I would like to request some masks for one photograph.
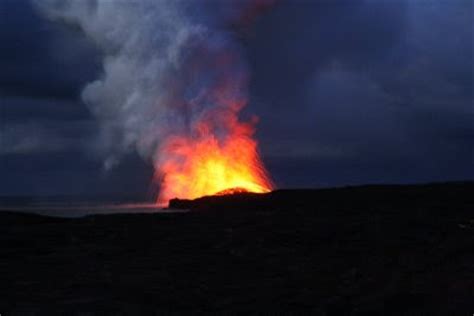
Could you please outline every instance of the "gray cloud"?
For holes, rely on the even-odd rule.
[[[289,172],[281,171],[284,163],[299,165],[313,176],[307,181],[313,185],[345,183],[421,181],[470,178],[474,176],[474,114],[472,93],[473,89],[473,28],[472,5],[471,1],[335,1],[333,6],[318,2],[308,2],[283,5],[262,20],[256,35],[270,34],[271,39],[257,39],[250,44],[251,50],[255,50],[251,62],[257,71],[252,83],[253,101],[262,117],[260,133],[263,148],[271,168],[283,184],[296,185],[301,178],[292,176],[297,170]],[[324,152],[337,153],[331,156]]]
[[[32,155],[41,153],[70,152],[92,152],[88,139],[85,135],[91,134],[91,125],[90,121],[69,123],[50,121],[27,121],[25,122],[7,123],[0,125],[0,155]]]
[[[5,0],[0,3],[0,40],[2,47],[0,51],[0,96],[7,97],[19,97],[23,96],[49,99],[53,98],[67,101],[76,100],[80,94],[82,86],[96,75],[98,62],[95,48],[78,31],[63,27],[47,21],[36,13],[27,0],[15,1]]]
[[[238,69],[251,72],[249,111],[260,115],[258,134],[263,155],[280,186],[305,186],[376,182],[407,182],[474,178],[473,81],[473,30],[472,1],[454,0],[413,1],[371,0],[357,1],[335,0],[331,1],[283,1],[256,22],[255,28],[246,28],[244,36],[226,27],[241,16],[244,4],[224,1],[210,1],[198,6],[189,1],[175,2],[180,15],[176,22],[230,31],[232,38],[231,44],[217,40],[213,42],[245,56],[249,62],[242,61]],[[138,148],[135,141],[156,125],[162,131],[173,127],[171,121],[180,129],[185,125],[186,102],[192,99],[201,86],[191,85],[193,74],[181,70],[192,65],[196,57],[202,59],[211,70],[214,58],[204,58],[202,54],[193,55],[188,49],[174,51],[180,66],[164,67],[168,80],[153,71],[154,65],[117,58],[118,45],[110,43],[120,38],[120,31],[110,38],[84,37],[80,28],[53,23],[34,15],[26,1],[2,1],[0,5],[0,35],[2,46],[0,53],[1,128],[17,128],[19,134],[28,135],[39,129],[45,144],[48,137],[64,145],[65,151],[57,147],[44,158],[41,154],[22,155],[3,164],[2,174],[21,174],[22,165],[32,166],[28,174],[38,172],[53,173],[65,153],[86,142],[86,152],[98,151],[107,156],[127,157]],[[138,101],[132,90],[138,85],[140,93],[150,91],[161,95],[159,100],[181,110],[169,112],[148,99],[139,107],[148,109],[154,114],[143,116],[124,106]],[[111,105],[100,114],[95,100],[89,99],[87,107],[76,101],[85,83],[97,80],[104,94],[103,101]],[[117,174],[117,182],[125,182],[135,169],[144,168],[134,160]],[[97,141],[91,109],[102,122],[102,139]],[[70,154],[77,159],[70,167],[81,171],[89,168],[81,155]],[[149,139],[138,146],[144,155],[157,144]],[[125,23],[127,17],[111,12],[111,22]],[[191,35],[180,47],[196,47]],[[92,125],[82,128],[68,128],[77,121]],[[153,32],[149,29],[135,38],[138,42]],[[61,189],[59,171],[54,188]],[[119,110],[116,115],[108,115],[115,105]],[[122,101],[118,102],[113,98],[116,89]],[[113,73],[117,80],[106,84]],[[101,64],[102,53],[110,57]],[[172,19],[169,15],[156,24]],[[125,130],[132,132],[125,138]],[[21,179],[28,181],[27,173]]]
[[[89,84],[82,90],[82,98],[98,121],[101,129],[98,145],[106,157],[105,167],[113,166],[122,155],[136,151],[145,159],[155,161],[158,167],[164,153],[157,155],[159,144],[170,135],[184,135],[193,130],[193,124],[218,107],[230,112],[236,112],[234,103],[245,99],[247,70],[246,65],[240,55],[240,48],[233,35],[222,23],[234,16],[238,7],[244,10],[249,2],[236,1],[229,6],[231,10],[220,15],[205,14],[211,1],[205,7],[193,2],[179,1],[53,1],[35,1],[40,10],[51,19],[79,27],[91,41],[99,47],[104,55],[102,76]],[[223,125],[217,127],[221,133],[229,127]]]

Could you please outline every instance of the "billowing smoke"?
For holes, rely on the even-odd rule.
[[[241,48],[237,40],[236,25],[246,28],[259,11],[272,1],[230,1],[132,0],[37,0],[33,3],[48,18],[80,28],[103,52],[103,71],[99,78],[85,86],[82,92],[82,99],[99,122],[101,132],[99,143],[105,157],[105,167],[110,168],[119,161],[122,155],[136,150],[145,160],[158,161],[160,153],[158,149],[161,143],[172,135],[185,135],[191,133],[203,117],[209,117],[219,109],[219,116],[226,112],[235,115],[246,103],[247,66],[242,57]],[[225,137],[228,127],[217,119],[212,125],[218,137]]]

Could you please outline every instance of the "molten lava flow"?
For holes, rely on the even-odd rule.
[[[236,112],[223,110],[217,113],[213,113],[195,125],[189,136],[171,136],[161,147],[159,151],[160,161],[158,165],[158,175],[162,180],[160,194],[158,200],[158,204],[164,204],[173,198],[192,199],[207,195],[240,193],[245,192],[265,193],[272,189],[272,185],[260,159],[257,148],[257,143],[253,138],[254,129],[252,123],[244,123],[237,120]],[[220,137],[219,132],[223,130],[224,135]]]
[[[220,196],[227,195],[231,195],[243,193],[247,193],[249,192],[247,189],[239,187],[235,187],[233,188],[225,189],[225,190],[218,192],[214,195]]]

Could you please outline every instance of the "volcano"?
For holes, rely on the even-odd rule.
[[[210,112],[194,127],[191,132],[185,135],[176,135],[168,138],[166,142],[160,146],[158,157],[160,157],[155,167],[157,171],[156,177],[160,183],[160,192],[157,201],[158,205],[166,205],[172,198],[187,199],[195,199],[203,196],[232,194],[245,192],[260,193],[270,192],[274,187],[259,155],[258,144],[254,137],[254,127],[255,121],[245,122],[239,120],[238,115],[241,105],[230,105],[225,108]],[[226,132],[222,136],[220,132],[224,128]]]
[[[215,194],[216,196],[229,195],[245,193],[249,193],[250,192],[246,189],[241,187],[234,187],[236,188],[231,188],[220,191]]]

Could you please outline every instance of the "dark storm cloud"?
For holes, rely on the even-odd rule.
[[[264,158],[279,186],[321,186],[376,182],[417,182],[439,180],[474,179],[473,38],[472,1],[350,0],[306,1],[278,1],[274,8],[258,19],[254,29],[246,28],[241,36],[251,71],[251,100],[246,112],[259,114],[258,134]],[[152,170],[137,157],[130,157],[112,173],[104,174],[100,165],[89,149],[95,145],[95,124],[86,108],[77,99],[84,84],[97,76],[99,55],[92,44],[76,30],[49,23],[36,15],[27,1],[1,1],[0,6],[0,100],[2,136],[8,135],[8,146],[2,141],[4,155],[0,155],[0,173],[12,182],[0,188],[0,192],[84,192],[104,189],[117,192],[146,190]],[[232,8],[223,6],[218,8],[232,15]],[[36,154],[19,154],[27,147]]]
[[[100,160],[91,157],[83,152],[74,149],[69,151],[55,152],[43,152],[32,155],[12,154],[0,156],[0,173],[5,181],[0,182],[0,189],[1,195],[33,195],[52,196],[56,195],[89,196],[98,196],[111,195],[144,199],[149,198],[154,199],[150,194],[152,171],[151,166],[147,165],[137,156],[129,156],[125,158],[122,164],[115,169],[105,173]]]
[[[31,137],[37,140],[30,143],[40,143],[39,139],[43,139],[45,143],[51,143],[44,148],[62,148],[53,140],[66,139],[70,129],[75,129],[83,136],[89,133],[92,120],[88,111],[79,101],[78,97],[83,84],[98,72],[97,52],[91,43],[75,30],[63,28],[46,21],[36,13],[29,1],[21,1],[5,0],[0,3],[0,41],[2,48],[0,52],[0,121],[3,152],[7,152],[6,147],[15,148],[16,139],[25,144],[28,131],[32,133]],[[75,144],[63,144],[67,147],[73,147]],[[52,142],[48,142],[48,137],[51,137]]]
[[[298,1],[284,4],[263,19],[249,47],[254,58],[253,101],[261,116],[260,133],[263,150],[278,181],[285,185],[319,185],[373,182],[401,182],[472,178],[474,174],[473,162],[474,126],[472,95],[473,84],[472,44],[472,4],[468,1],[333,1]],[[298,167],[285,169],[283,165],[300,165],[303,172],[297,171]],[[293,175],[302,173],[305,180]]]
[[[283,99],[304,89],[303,85],[306,80],[313,76],[315,71],[334,60],[342,60],[352,67],[368,67],[373,61],[385,56],[397,42],[402,35],[405,17],[406,6],[391,2],[385,3],[381,1],[370,3],[358,1],[289,1],[283,3],[265,17],[261,19],[254,36],[248,46],[252,56],[252,64],[254,71],[254,94],[259,95],[264,94],[278,102],[269,106],[273,107],[281,105],[286,106]]]
[[[86,108],[77,100],[68,100],[41,98],[26,96],[6,97],[0,96],[0,107],[1,119],[4,124],[18,121],[23,122],[29,120],[54,120],[66,121],[85,120],[90,119],[90,115]]]
[[[99,59],[96,59],[96,52],[94,48],[77,30],[67,29],[44,20],[32,7],[29,1],[20,1],[6,0],[0,2],[0,40],[2,47],[0,54],[0,96],[26,96],[44,98],[76,99],[80,92],[82,85],[97,73]]]
[[[94,126],[90,121],[84,121],[62,122],[46,120],[32,120],[30,121],[3,124],[0,128],[0,141],[2,146],[0,148],[0,155],[13,154],[30,154],[56,152],[79,151],[92,151],[90,139],[93,136]]]
[[[78,98],[82,85],[98,72],[98,61],[96,49],[77,30],[66,29],[46,21],[36,13],[29,1],[4,0],[0,2],[0,171],[2,179],[8,179],[0,183],[0,194],[55,194],[82,192],[97,178],[91,171],[101,170],[94,161],[91,149],[96,126],[85,106],[79,102]]]

